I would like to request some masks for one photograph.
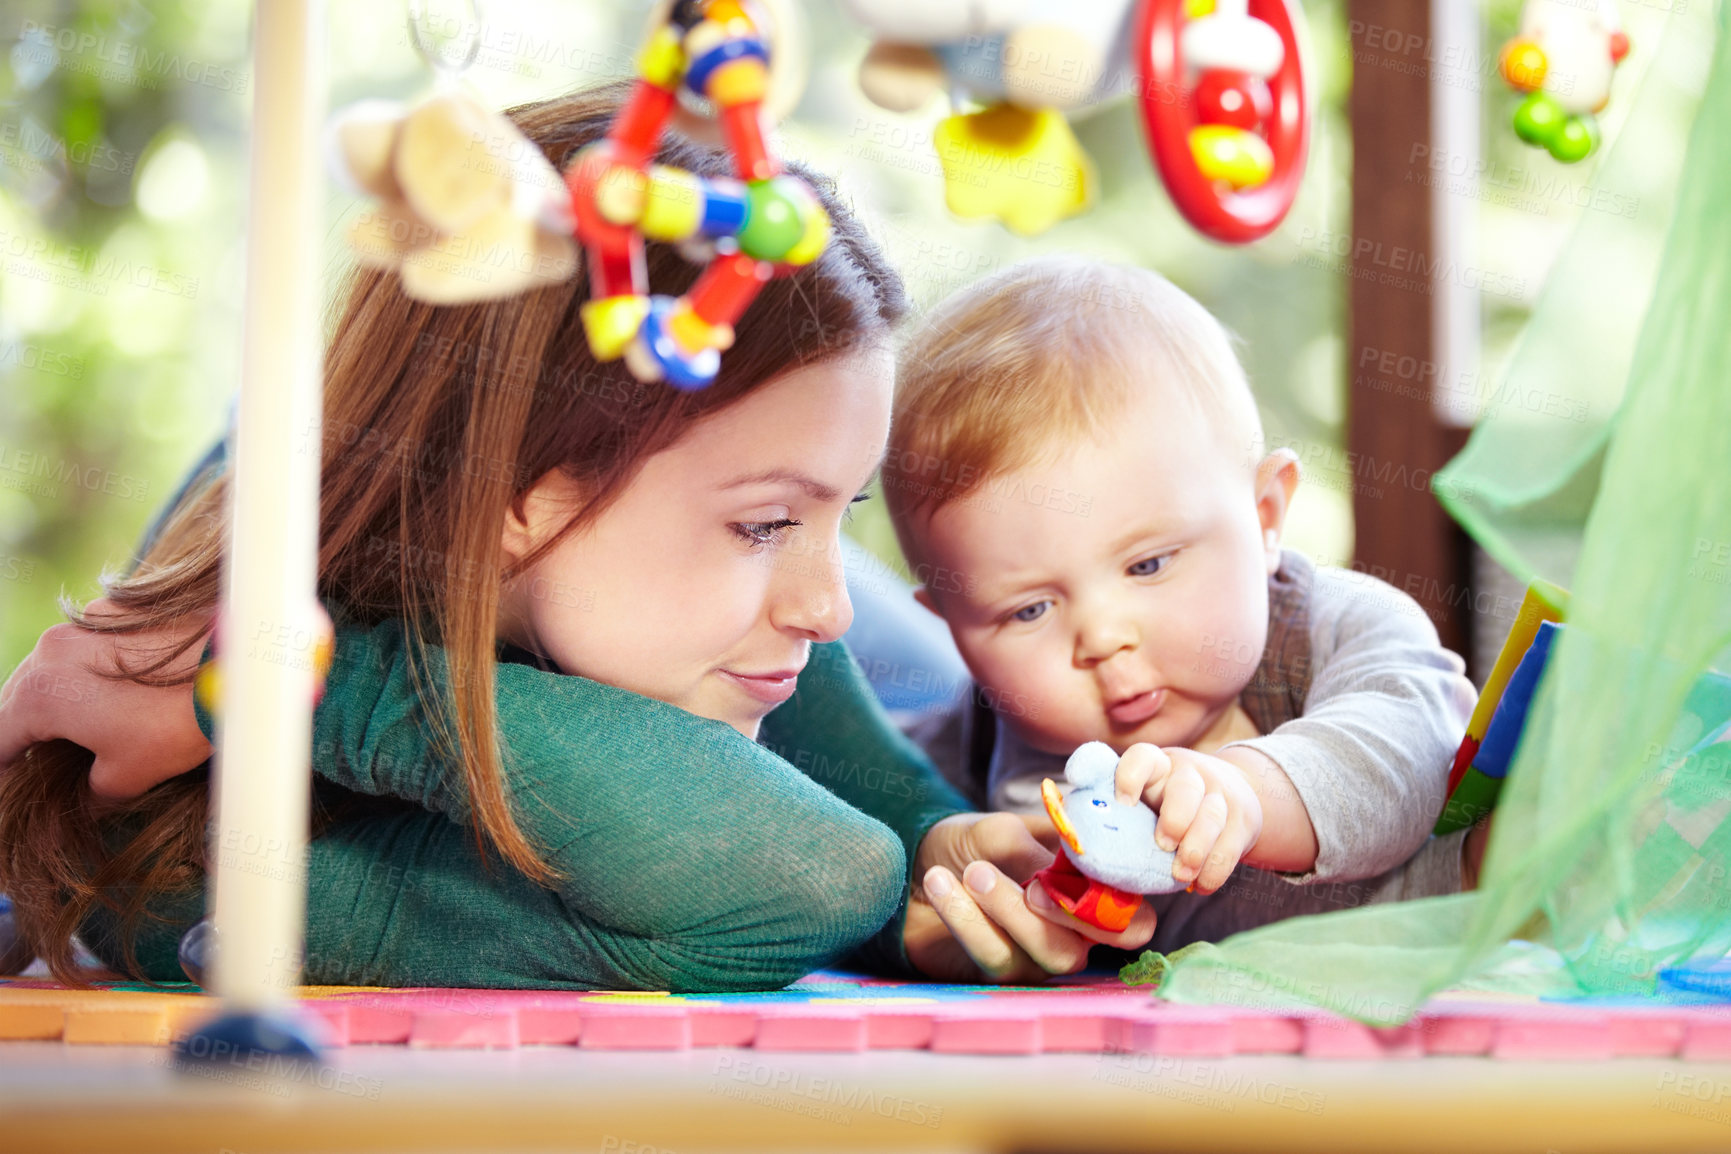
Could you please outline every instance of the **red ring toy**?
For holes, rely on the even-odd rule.
[[[1279,36],[1285,52],[1281,67],[1269,81],[1274,110],[1265,127],[1265,137],[1273,156],[1273,173],[1264,184],[1240,191],[1223,190],[1197,170],[1188,137],[1198,123],[1185,81],[1185,67],[1180,55],[1184,0],[1145,0],[1137,12],[1133,40],[1141,85],[1141,107],[1149,145],[1173,202],[1189,223],[1203,233],[1221,242],[1243,244],[1271,233],[1289,211],[1304,171],[1309,142],[1310,118],[1295,25],[1294,0],[1248,0],[1249,15],[1269,24]],[[1162,100],[1163,95],[1181,93],[1185,99]]]

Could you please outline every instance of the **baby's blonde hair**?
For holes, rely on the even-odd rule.
[[[1057,255],[1028,261],[973,283],[929,311],[906,335],[900,351],[890,440],[882,473],[884,498],[910,561],[921,552],[913,526],[993,478],[1037,465],[1110,428],[1139,396],[1155,388],[1213,431],[1221,449],[1254,467],[1262,454],[1262,428],[1253,397],[1227,331],[1206,309],[1163,276],[1147,269]]]

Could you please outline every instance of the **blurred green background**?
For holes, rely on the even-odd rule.
[[[183,473],[222,432],[239,367],[247,133],[252,83],[247,2],[80,3],[8,0],[0,38],[0,676],[60,617],[56,599],[96,596],[102,571],[125,565],[133,542]],[[1344,261],[1320,255],[1316,237],[1347,233],[1351,152],[1344,112],[1353,58],[1344,0],[1306,0],[1319,109],[1310,166],[1293,213],[1272,237],[1240,249],[1206,242],[1180,221],[1153,172],[1133,106],[1122,100],[1076,123],[1078,135],[1100,168],[1102,197],[1093,212],[1031,240],[947,215],[930,137],[939,109],[899,117],[869,105],[852,80],[869,40],[828,0],[810,0],[811,83],[783,133],[783,149],[833,174],[906,276],[918,306],[1030,254],[1061,248],[1155,267],[1193,293],[1236,332],[1272,441],[1338,447],[1345,422]],[[1643,184],[1600,190],[1594,160],[1568,170],[1520,144],[1506,125],[1516,99],[1494,74],[1496,50],[1518,23],[1516,0],[1484,0],[1480,57],[1444,65],[1480,104],[1482,163],[1450,186],[1475,223],[1474,258],[1500,292],[1482,297],[1477,371],[1492,380],[1515,348],[1549,269],[1584,214],[1629,209],[1634,233],[1656,252],[1665,225],[1665,205],[1707,55],[1678,24],[1712,28],[1705,4],[1622,4],[1636,52],[1619,72],[1605,134],[1616,141],[1630,94],[1652,79],[1676,94],[1630,147],[1648,151],[1654,163],[1624,165]],[[629,74],[648,11],[647,0],[499,0],[489,6],[481,54],[466,79],[500,107]],[[412,98],[430,89],[431,75],[410,44],[401,3],[330,5],[331,107],[369,96]],[[1292,510],[1291,544],[1339,564],[1353,555],[1349,477],[1315,465]],[[1589,290],[1634,325],[1644,304],[1644,285],[1616,275],[1614,265]],[[337,237],[354,200],[330,184],[326,251],[332,279],[348,261]],[[893,562],[895,544],[876,501],[854,521],[859,537]],[[461,25],[466,5],[432,3],[435,27]],[[1675,53],[1655,69],[1661,40]]]

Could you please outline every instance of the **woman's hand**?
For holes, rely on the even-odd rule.
[[[1154,911],[1144,903],[1125,930],[1115,935],[1085,924],[1057,906],[1037,881],[1024,892],[1023,883],[1054,861],[1054,855],[1036,839],[1033,824],[1012,813],[954,815],[935,824],[920,844],[912,872],[914,880],[903,938],[909,961],[928,977],[951,982],[1031,983],[1084,968],[1090,948],[1097,942],[1133,950],[1151,939],[1155,925]]]
[[[68,740],[95,753],[89,784],[98,797],[135,798],[161,782],[199,766],[211,756],[211,746],[196,723],[191,680],[203,648],[197,643],[153,677],[185,679],[183,684],[156,686],[105,676],[121,667],[139,667],[186,639],[188,630],[160,630],[121,635],[93,632],[67,623],[49,628],[0,689],[0,768],[15,760],[30,744],[55,739]],[[86,616],[100,620],[112,607],[101,598],[85,608]]]

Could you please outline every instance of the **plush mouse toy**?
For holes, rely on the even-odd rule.
[[[1035,876],[1060,906],[1082,920],[1113,933],[1126,928],[1142,902],[1142,895],[1173,892],[1187,888],[1172,877],[1175,853],[1158,849],[1154,837],[1157,814],[1142,802],[1125,803],[1115,796],[1115,773],[1120,756],[1102,742],[1086,742],[1067,761],[1065,775],[1072,788],[1062,795],[1051,778],[1042,782],[1042,798],[1063,842],[1055,863]]]

